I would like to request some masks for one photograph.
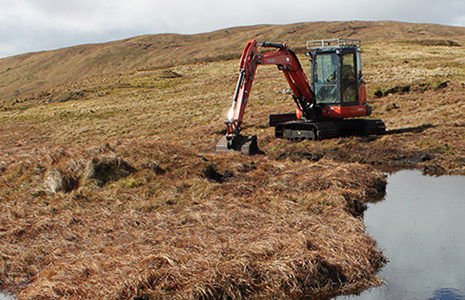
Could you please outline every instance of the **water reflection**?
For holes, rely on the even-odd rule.
[[[386,196],[386,200],[370,205],[364,216],[364,220],[367,232],[374,237],[390,262],[381,271],[380,276],[386,281],[386,285],[368,290],[356,297],[338,297],[337,299],[465,299],[465,177],[455,176],[430,177],[424,176],[418,171],[401,171],[389,176]]]
[[[429,298],[431,300],[458,300],[465,299],[465,296],[461,295],[460,291],[456,289],[452,289],[446,288],[444,289],[440,289],[435,291],[433,297]]]

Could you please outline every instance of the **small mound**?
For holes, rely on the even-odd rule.
[[[66,174],[62,171],[58,169],[52,169],[47,175],[44,182],[45,186],[49,192],[53,193],[64,192],[68,193],[78,188],[79,184],[79,180],[70,174]]]

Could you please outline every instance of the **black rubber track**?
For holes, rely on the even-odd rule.
[[[275,136],[279,138],[284,138],[294,140],[300,140],[304,139],[319,140],[347,136],[363,136],[375,134],[376,135],[386,134],[385,125],[382,120],[374,119],[344,119],[342,120],[305,121],[304,120],[284,122],[275,125]]]

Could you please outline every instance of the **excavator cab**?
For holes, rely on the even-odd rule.
[[[306,53],[311,59],[312,65],[311,80],[312,90],[314,91],[316,104],[320,106],[330,106],[339,105],[346,106],[364,104],[365,99],[360,100],[360,89],[364,87],[362,76],[360,51],[359,46],[361,41],[353,39],[334,39],[330,40],[312,41],[307,42],[307,49],[310,50]]]

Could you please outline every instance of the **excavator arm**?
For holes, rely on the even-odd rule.
[[[303,112],[310,113],[313,102],[313,95],[307,78],[294,52],[288,48],[287,44],[271,43],[259,43],[255,40],[250,40],[245,47],[241,57],[240,66],[240,74],[234,95],[232,106],[228,114],[228,119],[226,122],[228,128],[227,135],[239,134],[240,130],[240,126],[242,122],[248,100],[253,83],[256,71],[258,65],[277,65],[279,70],[283,71],[284,76],[288,82],[299,110]],[[268,52],[262,54],[258,54],[258,46],[269,48],[276,48],[276,51]]]
[[[216,148],[217,152],[224,152],[230,150],[238,150],[248,154],[252,154],[258,150],[255,136],[247,137],[240,135],[241,126],[253,83],[256,71],[258,65],[277,65],[279,70],[283,71],[284,76],[288,82],[297,106],[297,114],[301,114],[309,118],[313,113],[315,105],[313,94],[306,76],[295,53],[286,44],[274,43],[259,43],[255,40],[250,40],[245,47],[242,54],[240,62],[240,75],[236,87],[231,108],[228,114],[228,118],[226,122],[227,128],[226,136],[219,142]],[[274,51],[263,53],[258,53],[258,47],[273,48],[277,49]]]

